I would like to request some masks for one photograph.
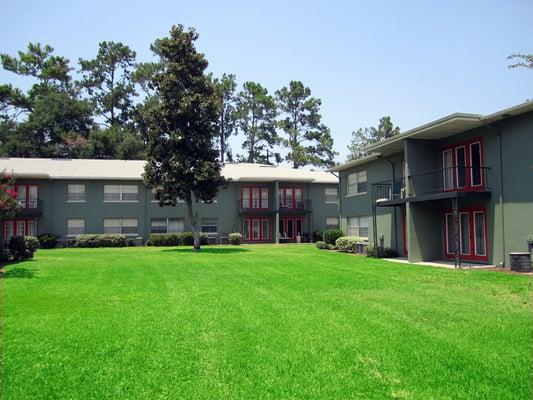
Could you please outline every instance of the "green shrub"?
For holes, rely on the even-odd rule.
[[[193,232],[183,232],[182,235],[182,244],[185,246],[193,246],[194,244],[194,236]],[[207,245],[208,243],[208,238],[207,234],[200,232],[200,244],[203,245]]]
[[[57,246],[57,238],[54,234],[45,233],[37,236],[37,240],[38,239],[40,244],[40,248],[45,249],[49,249],[56,248]]]
[[[339,229],[327,229],[323,231],[323,239],[326,243],[331,245],[335,245],[336,240],[341,237],[344,236],[343,232]]]
[[[34,253],[39,247],[39,242],[37,238],[32,236],[17,236],[11,238],[9,244],[9,248],[14,260],[24,260],[33,258]]]
[[[159,233],[157,234],[151,234],[149,240],[148,245],[153,246],[181,246],[183,243],[182,234],[178,233]]]
[[[354,253],[359,253],[362,247],[363,239],[356,237],[344,236],[337,239],[335,243],[336,249],[343,252]]]
[[[5,241],[1,238],[0,239],[0,264],[5,263],[9,261],[9,255],[10,257],[9,251],[6,246],[6,245]]]
[[[378,258],[393,258],[398,257],[398,255],[397,251],[391,248],[378,246],[378,247],[371,246],[367,246],[365,250],[366,254],[367,257]]]
[[[314,242],[322,241],[324,240],[323,231],[321,230],[316,230],[318,231],[314,231],[312,235],[313,241]]]
[[[240,245],[242,241],[242,234],[238,233],[239,232],[229,233],[229,243],[233,245]]]
[[[125,236],[120,234],[84,234],[76,236],[75,247],[86,248],[109,247],[126,247],[128,244],[127,240]]]
[[[316,243],[315,241],[315,246],[319,249],[331,250],[334,249],[334,246],[327,243],[323,241],[317,241]]]

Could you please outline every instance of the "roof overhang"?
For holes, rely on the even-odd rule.
[[[381,153],[373,153],[366,156],[341,164],[330,169],[327,171],[334,172],[338,172],[367,163],[368,162],[376,160],[381,157]]]

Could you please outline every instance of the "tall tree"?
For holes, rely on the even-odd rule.
[[[224,164],[226,152],[231,156],[231,151],[229,148],[228,140],[236,131],[235,92],[237,84],[236,83],[235,75],[224,73],[220,79],[216,78],[213,81],[216,95],[218,102],[218,111],[219,115],[218,122],[218,140],[220,156],[220,160],[223,165]]]
[[[218,116],[217,101],[212,84],[205,72],[208,63],[204,56],[196,50],[194,43],[198,39],[198,35],[194,29],[185,30],[181,24],[171,28],[169,37],[156,40],[150,49],[159,57],[162,68],[150,80],[149,85],[154,92],[155,99],[152,99],[144,113],[147,144],[147,161],[144,177],[146,184],[153,187],[160,206],[170,205],[175,206],[178,198],[184,199],[187,205],[189,218],[194,231],[194,250],[200,250],[198,215],[193,209],[193,199],[211,202],[226,182],[221,173],[221,166],[217,161],[217,152],[213,144]]]
[[[249,81],[244,83],[243,89],[239,94],[236,101],[237,105],[236,115],[238,127],[245,137],[242,147],[247,153],[241,160],[251,163],[260,163],[269,162],[269,150],[280,141],[276,131],[276,123],[277,109],[275,101],[273,97],[269,95],[267,89],[263,87],[258,83]]]
[[[378,127],[370,127],[360,128],[356,131],[352,132],[352,138],[350,143],[348,146],[348,160],[353,160],[361,157],[367,155],[366,148],[370,145],[384,140],[400,133],[400,128],[394,126],[389,116],[385,116],[379,119]]]
[[[320,109],[321,100],[311,96],[311,90],[299,81],[291,81],[288,87],[284,87],[276,92],[276,98],[278,106],[282,113],[282,118],[278,122],[279,127],[284,131],[283,145],[289,149],[286,160],[292,163],[294,169],[307,165],[312,165],[322,167],[332,167],[334,163],[334,158],[337,153],[333,149],[333,139],[329,130],[321,121]]]
[[[103,117],[105,123],[108,127],[118,125],[124,126],[132,118],[133,104],[133,98],[136,94],[134,83],[132,79],[132,71],[135,66],[136,53],[127,46],[121,43],[103,41],[99,43],[99,48],[96,58],[89,60],[79,59],[83,78],[80,82],[81,87],[86,89],[95,106],[95,110],[99,116]]]
[[[2,132],[1,153],[13,156],[39,157],[70,157],[71,142],[73,138],[86,139],[92,124],[92,106],[87,102],[80,99],[72,80],[68,59],[53,55],[53,47],[30,43],[26,52],[21,52],[15,57],[5,54],[0,55],[3,68],[16,74],[31,77],[36,81],[26,93],[10,85],[0,85],[0,134]]]
[[[513,54],[507,57],[508,60],[512,60],[516,61],[514,63],[509,65],[508,67],[511,68],[516,68],[521,67],[531,69],[533,69],[533,54]]]

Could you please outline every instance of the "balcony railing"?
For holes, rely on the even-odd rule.
[[[29,199],[27,200],[18,200],[18,208],[16,213],[21,216],[24,215],[38,215],[42,214],[43,207],[43,203],[42,199]]]
[[[409,176],[409,196],[416,196],[456,191],[472,192],[477,191],[489,191],[489,176],[490,168],[486,167],[481,167],[457,166],[438,169],[422,173]]]
[[[428,195],[451,192],[483,192],[490,191],[489,180],[490,168],[486,167],[448,167],[429,171],[418,174],[411,175],[407,179],[403,178],[376,183],[372,185],[372,193],[374,202],[378,203],[386,201],[391,201]]]
[[[276,211],[274,205],[269,200],[268,204],[261,204],[261,202],[255,202],[251,200],[241,200],[243,199],[237,201],[237,208],[239,213],[267,213]]]
[[[294,200],[291,202],[286,202],[284,203],[280,201],[279,204],[279,211],[282,212],[308,212],[312,210],[312,201],[310,200]]]

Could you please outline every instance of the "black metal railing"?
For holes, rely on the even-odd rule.
[[[312,210],[312,200],[297,200],[293,199],[293,201],[286,202],[279,201],[279,208],[278,208],[280,212],[295,212],[293,211],[302,212],[307,212]]]
[[[484,167],[455,166],[451,167],[443,168],[412,175],[408,177],[408,188],[409,196],[416,196],[430,194],[440,193],[448,191],[486,191],[490,190],[489,183],[489,176],[490,168]]]
[[[18,200],[18,204],[17,215],[37,215],[42,213],[43,203],[42,199],[29,199],[27,200]]]
[[[237,201],[237,208],[239,213],[259,213],[272,212],[276,210],[272,201],[263,202],[259,201],[259,202],[249,199],[245,200],[241,199]]]
[[[399,178],[401,179],[390,180],[377,183],[372,185],[372,194],[374,202],[378,203],[384,201],[396,200],[400,199],[405,198],[406,194],[405,189],[405,178]]]

